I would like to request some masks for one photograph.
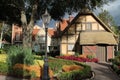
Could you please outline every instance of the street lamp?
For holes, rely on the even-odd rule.
[[[43,71],[42,80],[49,80],[50,79],[49,74],[49,67],[48,62],[47,49],[47,35],[48,27],[47,27],[50,21],[51,17],[49,13],[47,12],[47,8],[45,12],[42,16],[42,20],[45,26],[45,56],[44,60]]]

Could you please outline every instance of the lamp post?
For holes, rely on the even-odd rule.
[[[42,80],[49,80],[50,79],[49,76],[49,67],[48,62],[47,49],[47,35],[48,27],[47,27],[50,21],[51,17],[49,13],[47,12],[47,8],[45,12],[42,16],[42,20],[45,26],[45,56],[44,60],[43,71]]]

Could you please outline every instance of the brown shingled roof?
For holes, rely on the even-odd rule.
[[[74,18],[73,16],[70,16],[69,19],[63,19],[60,23],[60,31],[63,31]]]
[[[68,23],[67,21],[69,20],[62,20],[62,22],[60,22],[60,31],[62,31],[67,27]]]
[[[55,34],[54,35],[55,29],[49,28],[48,27],[48,32],[50,36],[54,36]]]

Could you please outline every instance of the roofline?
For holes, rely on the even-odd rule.
[[[79,12],[71,22],[69,25],[68,23],[68,25],[64,30],[61,35],[62,36],[69,27],[80,17],[78,16],[85,15],[92,15],[101,25],[115,36],[117,36],[112,30],[111,28],[107,26],[104,22],[101,22],[103,21],[99,19],[92,11],[87,11],[89,12]]]

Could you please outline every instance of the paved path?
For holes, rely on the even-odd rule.
[[[26,79],[21,79],[10,77],[2,75],[0,75],[0,80],[28,80]]]
[[[110,69],[110,64],[106,63],[93,63],[87,62],[87,64],[91,66],[92,69],[95,73],[95,78],[92,80],[120,80],[120,77],[116,76],[118,75]]]

